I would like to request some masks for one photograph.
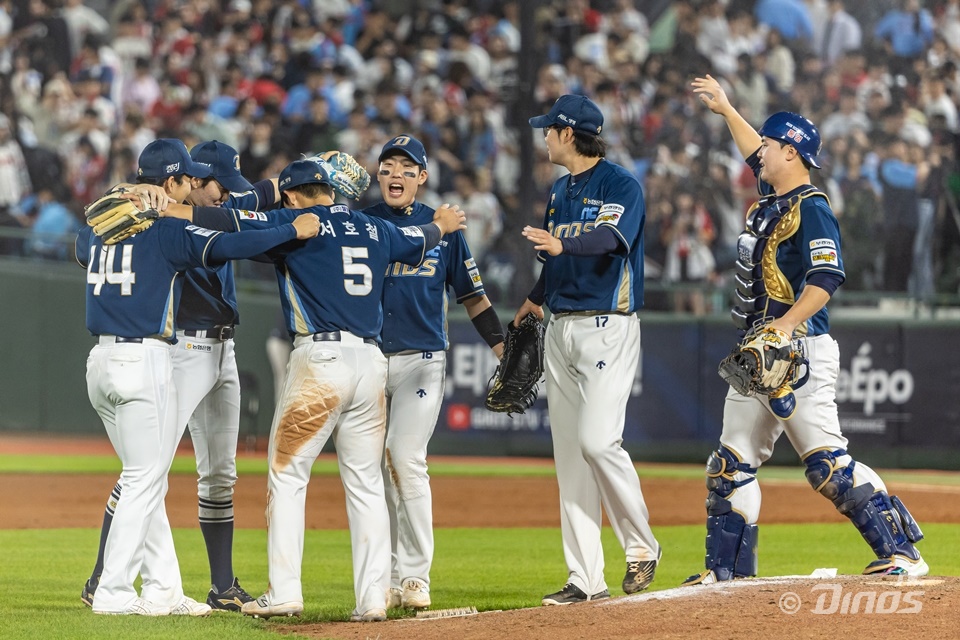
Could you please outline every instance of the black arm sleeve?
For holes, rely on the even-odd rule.
[[[810,275],[806,280],[806,284],[814,285],[826,291],[832,296],[839,287],[844,282],[844,277],[837,273],[829,272],[819,272]]]
[[[424,251],[428,251],[438,245],[443,235],[438,225],[431,222],[420,227],[424,235]]]
[[[543,305],[545,298],[545,275],[543,270],[541,270],[540,277],[527,297],[530,301],[539,306]]]
[[[229,232],[238,231],[234,217],[231,210],[218,207],[193,207],[193,224],[202,227],[215,230]]]
[[[503,342],[505,336],[503,326],[492,305],[476,316],[471,319],[478,333],[491,348]]]
[[[562,238],[561,243],[565,254],[576,256],[591,256],[602,255],[615,252],[618,248],[622,246],[613,230],[608,225],[602,225],[587,233],[580,234],[579,236]]]

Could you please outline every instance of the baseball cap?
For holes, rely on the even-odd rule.
[[[530,118],[529,123],[533,128],[538,129],[553,125],[570,126],[576,131],[580,131],[594,135],[599,135],[602,129],[603,119],[602,113],[597,105],[584,95],[568,95],[559,97],[547,114]]]
[[[332,181],[325,169],[315,162],[308,160],[298,160],[291,163],[280,172],[278,183],[279,190],[283,191],[306,184],[322,184],[333,185]]]
[[[427,169],[427,157],[424,146],[419,140],[408,134],[402,134],[392,139],[385,144],[379,156],[378,161],[379,162],[392,155],[397,155],[394,152],[402,153],[410,158],[424,169]]]
[[[234,193],[241,193],[253,190],[253,185],[243,177],[240,171],[240,161],[238,152],[231,146],[221,142],[214,140],[197,144],[190,151],[190,155],[193,161],[209,166],[211,171],[210,177],[215,179],[225,188]]]
[[[157,139],[148,144],[141,153],[138,162],[138,176],[155,179],[164,179],[170,176],[185,174],[192,177],[205,178],[211,175],[211,167],[193,161],[183,142],[178,139]]]

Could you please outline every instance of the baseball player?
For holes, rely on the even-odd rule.
[[[561,505],[561,531],[569,578],[561,591],[544,596],[542,605],[562,605],[610,597],[604,577],[604,559],[601,544],[602,505],[626,555],[627,569],[621,586],[629,595],[650,585],[662,551],[651,529],[637,474],[628,453],[621,446],[626,409],[639,357],[641,327],[636,313],[643,301],[643,237],[645,206],[640,184],[631,172],[604,159],[605,143],[600,136],[604,117],[597,105],[583,95],[563,95],[546,114],[529,119],[530,125],[543,131],[550,161],[570,171],[552,185],[542,230],[526,226],[522,234],[533,243],[543,267],[537,284],[514,317],[515,325],[530,312],[542,319],[544,301],[552,312],[545,336],[546,389]]]
[[[173,381],[173,346],[177,343],[176,315],[182,287],[181,273],[188,269],[257,255],[280,243],[317,234],[320,220],[307,214],[291,224],[254,233],[226,235],[175,220],[161,220],[117,244],[106,245],[86,226],[78,235],[76,251],[78,262],[87,269],[87,327],[98,339],[87,361],[87,382],[89,399],[101,418],[122,464],[123,499],[117,502],[105,543],[104,566],[92,604],[95,614],[208,616],[212,608],[184,596],[170,527],[164,508],[168,472],[182,431],[177,412],[177,388]],[[189,189],[188,176],[201,177],[209,174],[209,168],[193,163],[182,144],[161,145],[166,161],[175,156],[176,161],[163,163],[181,193]],[[139,573],[143,579],[140,597],[133,583]]]
[[[389,513],[392,557],[389,607],[423,608],[430,607],[430,568],[433,556],[432,499],[427,468],[427,445],[433,433],[443,398],[447,347],[447,288],[452,289],[458,303],[463,304],[478,332],[498,357],[503,352],[503,327],[485,292],[477,266],[460,231],[445,236],[417,268],[394,262],[389,267],[383,293],[382,349],[387,359],[387,431],[383,475]],[[436,211],[415,199],[419,188],[428,178],[426,153],[421,141],[404,133],[385,144],[379,157],[378,179],[384,200],[362,212],[400,226],[428,224]]]
[[[387,266],[396,260],[415,267],[444,235],[462,228],[463,214],[455,207],[441,206],[431,222],[418,226],[399,227],[333,203],[333,181],[324,168],[308,160],[293,162],[280,175],[279,185],[288,208],[274,211],[269,215],[233,210],[194,209],[194,219],[205,225],[222,225],[209,217],[228,215],[227,228],[264,228],[283,222],[303,208],[321,216],[321,233],[315,241],[281,247],[266,254],[275,261],[287,331],[295,338],[288,371],[272,426],[268,456],[268,544],[269,588],[263,596],[241,607],[244,614],[260,617],[301,615],[303,608],[301,574],[306,486],[312,464],[329,436],[334,438],[346,493],[353,552],[356,605],[351,621],[385,620],[389,583],[389,524],[381,472],[386,422],[384,395],[387,363],[376,342],[382,326],[380,303]],[[344,275],[319,280],[316,273]]]
[[[189,426],[198,468],[199,524],[205,541],[211,573],[211,587],[206,602],[214,609],[240,612],[240,605],[253,599],[241,587],[233,572],[232,557],[234,518],[232,496],[237,477],[235,461],[240,417],[240,388],[233,339],[236,326],[239,322],[233,264],[226,262],[215,267],[190,269],[184,274],[181,298],[177,314],[178,340],[173,357],[175,384],[179,391],[179,424]],[[190,152],[190,159],[209,170],[204,177],[188,176],[189,186],[166,174],[166,167],[174,165],[177,157],[170,149],[177,148],[183,154],[183,142],[161,139],[147,145],[139,159],[138,180],[140,184],[153,184],[162,188],[164,196],[196,206],[226,206],[254,210],[271,208],[279,199],[275,178],[252,185],[239,173],[239,153],[228,145],[215,140],[198,144]],[[106,507],[97,562],[81,593],[81,601],[91,606],[103,564],[103,550],[116,504],[123,488],[119,482],[114,488]]]
[[[878,557],[865,568],[864,574],[890,573],[923,576],[929,569],[914,545],[923,534],[899,498],[889,495],[882,480],[870,467],[850,457],[839,424],[834,394],[840,362],[838,345],[830,336],[826,303],[844,280],[839,227],[826,196],[810,184],[810,168],[819,168],[820,134],[811,121],[797,114],[779,111],[768,118],[757,133],[733,107],[719,83],[709,75],[692,81],[693,90],[711,111],[723,116],[737,147],[757,177],[761,199],[747,213],[746,228],[738,240],[736,303],[731,315],[741,333],[760,322],[797,337],[808,362],[808,381],[794,386],[792,416],[767,396],[746,397],[730,388],[726,396],[720,445],[707,459],[707,532],[705,571],[688,578],[685,584],[706,584],[757,574],[757,524],[761,500],[756,471],[772,454],[774,443],[783,431],[805,463],[807,481],[853,523]]]

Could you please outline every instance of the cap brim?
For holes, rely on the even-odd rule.
[[[530,118],[528,122],[532,128],[537,129],[544,128],[554,124],[553,119],[548,115],[543,115]]]
[[[236,176],[213,176],[221,185],[232,193],[241,193],[254,190],[253,185],[240,175]]]
[[[378,159],[378,162],[382,162],[386,158],[399,154],[404,155],[409,158],[418,165],[425,168],[423,164],[421,164],[422,160],[409,151],[400,147],[393,147],[382,152]]]
[[[209,178],[212,174],[212,169],[208,164],[194,162],[192,161],[184,167],[184,173],[190,177],[203,178]]]

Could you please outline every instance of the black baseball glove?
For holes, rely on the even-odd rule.
[[[140,210],[131,200],[117,196],[115,193],[110,193],[95,201],[86,207],[85,212],[87,225],[93,228],[94,233],[102,238],[105,245],[115,244],[144,230],[150,226],[158,219],[159,215],[155,209]]]
[[[512,321],[508,324],[501,361],[490,381],[490,387],[484,404],[489,411],[509,413],[524,413],[527,408],[531,407],[538,397],[538,383],[544,371],[544,340],[545,328],[542,322],[533,313],[529,313],[521,321],[518,327]]]

